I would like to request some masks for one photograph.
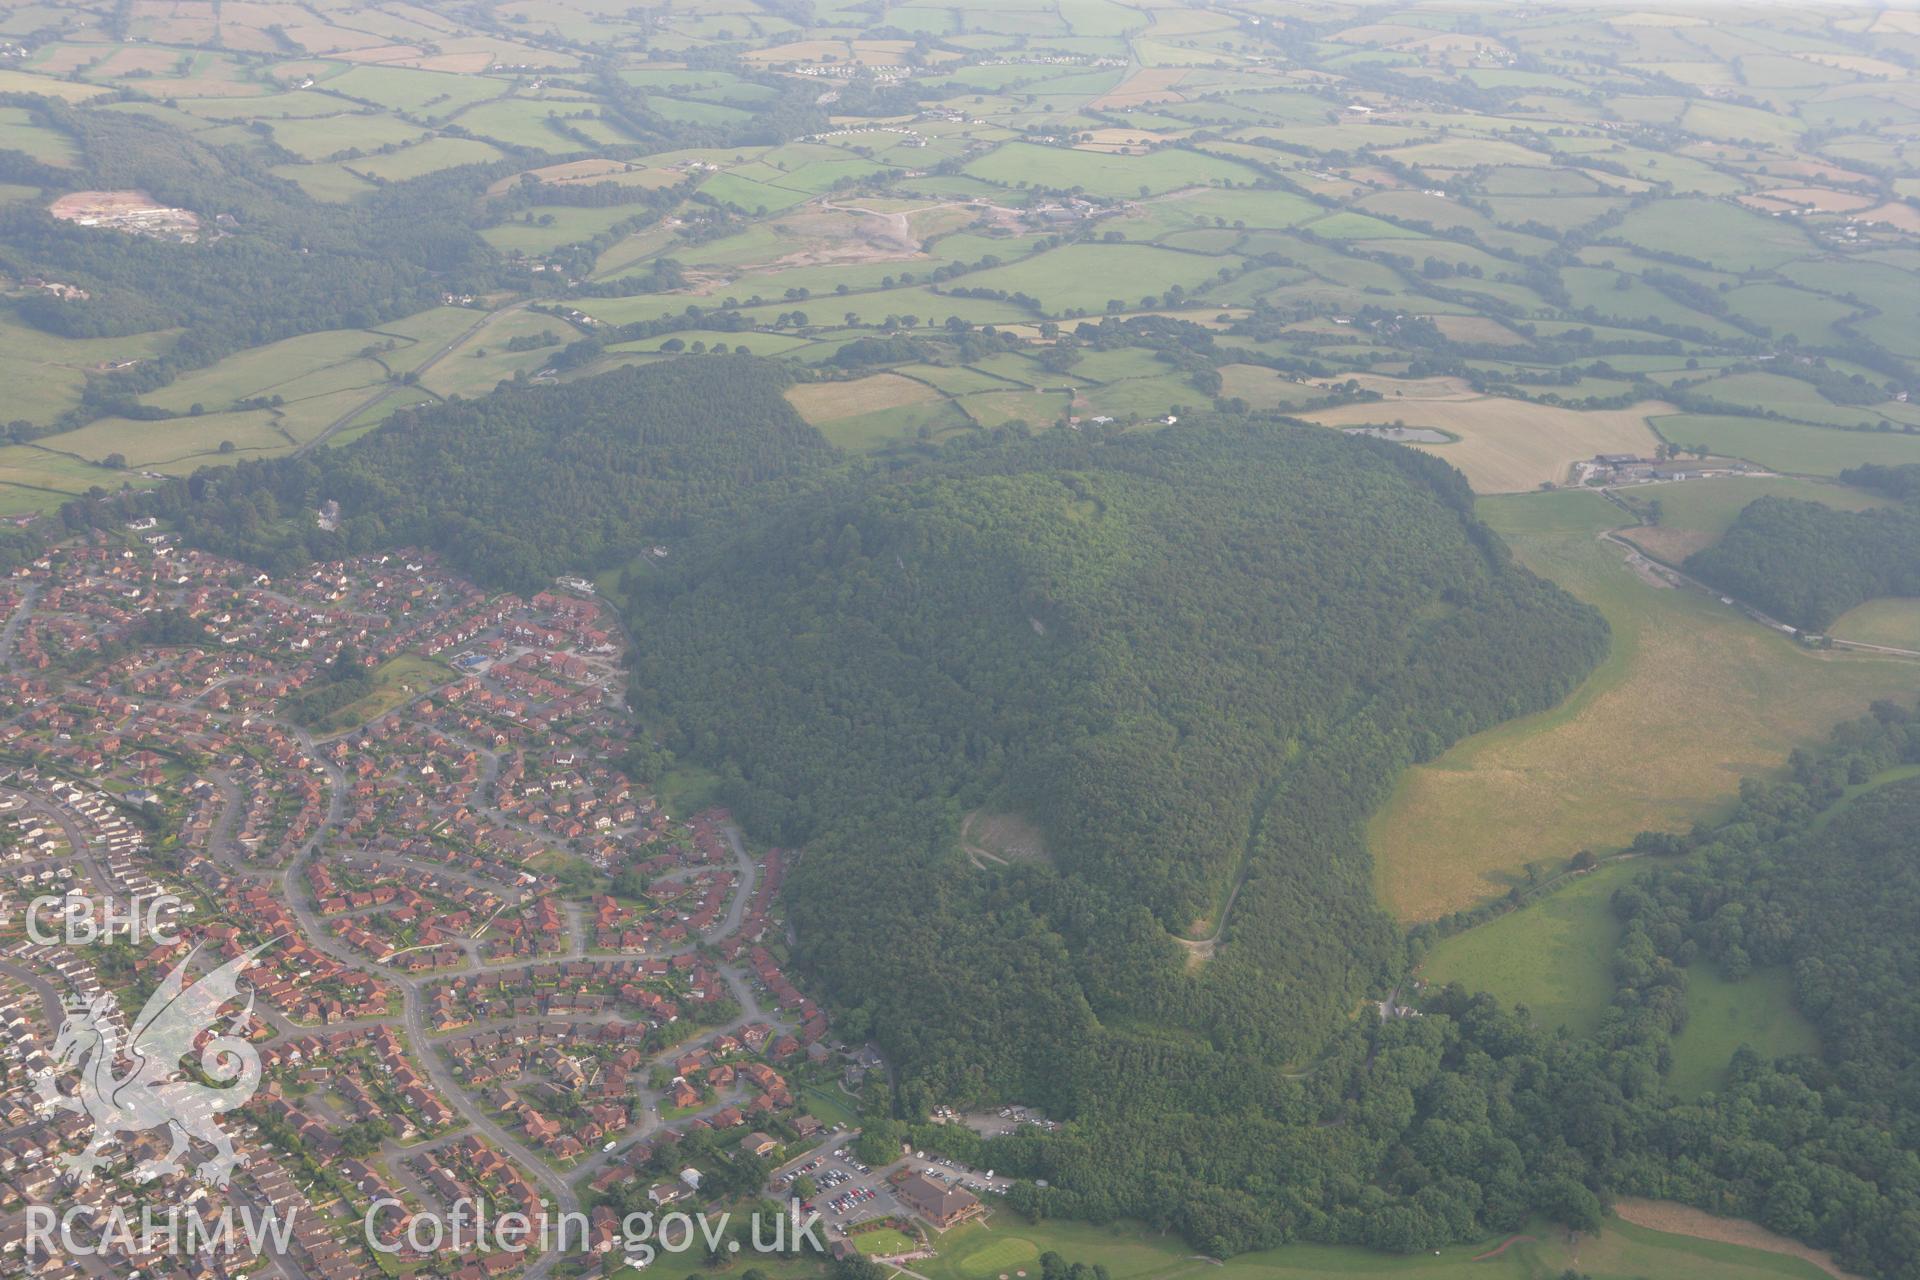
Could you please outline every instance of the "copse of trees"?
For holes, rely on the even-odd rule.
[[[1920,506],[1850,513],[1816,503],[1769,495],[1747,505],[1720,541],[1692,555],[1685,564],[1688,572],[1782,620],[1806,630],[1822,631],[1848,609],[1877,597],[1920,595]],[[1905,489],[1912,479],[1903,468],[1877,470],[1868,479],[1884,488]]]

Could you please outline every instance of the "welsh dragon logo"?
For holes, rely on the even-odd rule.
[[[187,986],[185,976],[197,948],[176,965],[147,1002],[123,1045],[118,1003],[110,993],[66,1002],[66,1015],[52,1050],[53,1066],[35,1078],[36,1091],[51,1105],[87,1116],[93,1123],[93,1136],[83,1151],[60,1158],[63,1169],[79,1183],[88,1182],[108,1159],[100,1153],[118,1134],[167,1127],[172,1147],[164,1156],[144,1161],[133,1172],[140,1183],[179,1171],[190,1137],[212,1146],[217,1154],[197,1167],[199,1181],[225,1188],[239,1159],[216,1117],[248,1102],[261,1082],[259,1053],[242,1035],[252,1018],[253,997],[200,1048],[198,1069],[213,1085],[186,1078],[180,1063],[204,1032],[214,1032],[223,1008],[240,997],[238,978],[267,944],[261,944]],[[77,1092],[62,1094],[56,1081],[62,1074],[78,1070]]]

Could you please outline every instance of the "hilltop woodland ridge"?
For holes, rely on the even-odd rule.
[[[630,368],[559,386],[509,386],[486,398],[413,409],[351,447],[203,472],[144,496],[110,499],[92,516],[82,503],[68,512],[70,521],[110,521],[132,510],[178,519],[199,545],[260,563],[276,573],[294,573],[308,563],[395,545],[433,545],[464,572],[483,581],[526,592],[578,566],[630,562],[656,539],[677,536],[762,494],[759,486],[803,474],[837,456],[815,429],[800,420],[780,394],[790,379],[776,364],[718,355],[709,359]],[[320,529],[310,514],[329,499],[340,503],[344,515],[337,530]]]
[[[790,899],[805,958],[848,1007],[847,1035],[875,1034],[900,1059],[920,1104],[1006,1095],[1077,1114],[1106,1091],[1103,1064],[1137,1040],[1114,1026],[1151,1027],[1273,1062],[1306,1058],[1403,964],[1395,933],[1373,903],[1358,825],[1399,769],[1480,728],[1559,700],[1604,652],[1605,630],[1595,613],[1519,568],[1471,515],[1471,494],[1450,467],[1402,449],[1314,429],[1223,417],[1148,436],[1061,432],[968,450],[900,476],[857,471],[691,552],[636,600],[635,686],[669,749],[721,769],[730,808],[756,832],[806,849]],[[1051,862],[980,874],[956,846],[960,813],[983,804],[1030,813],[1044,830]],[[1230,898],[1221,954],[1190,978],[1168,933],[1211,932]]]
[[[1459,475],[1432,458],[1377,441],[1230,415],[1155,434],[1051,433],[955,443],[912,467],[824,466],[772,397],[761,416],[724,416],[656,482],[666,511],[743,455],[781,460],[724,521],[699,523],[666,566],[628,575],[641,706],[671,750],[719,769],[727,800],[758,836],[803,845],[788,899],[806,966],[822,980],[848,1037],[874,1036],[900,1066],[899,1089],[869,1098],[869,1130],[1041,1180],[1013,1192],[1024,1212],[1102,1220],[1137,1216],[1219,1256],[1304,1239],[1413,1251],[1519,1228],[1535,1213],[1591,1228],[1613,1194],[1657,1195],[1765,1222],[1876,1276],[1920,1277],[1920,1157],[1901,1135],[1920,1122],[1907,1037],[1920,944],[1895,923],[1920,910],[1920,879],[1900,869],[1920,817],[1920,783],[1890,784],[1817,826],[1844,790],[1920,760],[1920,720],[1889,704],[1837,732],[1830,750],[1796,755],[1788,782],[1749,784],[1725,825],[1640,842],[1670,864],[1619,892],[1614,1008],[1597,1036],[1579,1040],[1456,987],[1425,1001],[1420,1019],[1353,1017],[1355,1006],[1401,981],[1428,937],[1401,935],[1373,903],[1359,825],[1398,771],[1468,732],[1562,698],[1604,651],[1606,630],[1592,611],[1518,567],[1475,518]],[[540,447],[612,449],[620,433],[585,407],[640,389],[690,402],[757,367],[725,356],[517,393],[453,410],[445,430],[503,426],[503,444],[462,477],[460,451],[409,450],[422,424],[386,429],[332,454],[321,475],[352,477],[377,456],[385,481],[335,534],[268,535],[272,503],[312,501],[315,461],[249,467],[243,493],[213,472],[158,494],[199,540],[281,557],[396,531],[416,490],[437,514],[407,531],[460,556],[459,501],[483,494],[505,539],[567,546],[569,522],[631,481],[582,475],[565,502],[505,501],[504,477],[538,472]],[[1828,1055],[1767,1065],[1742,1054],[1721,1091],[1683,1102],[1662,1081],[1686,1013],[1686,968],[1705,961],[1738,978],[1756,966],[1788,965]],[[931,1104],[1001,1097],[1033,1100],[1070,1122],[1062,1135],[984,1140],[957,1126],[914,1125]],[[1046,830],[1047,859],[976,866],[959,849],[960,814],[978,804],[1030,812]],[[1213,928],[1230,897],[1219,953],[1195,970],[1171,935]],[[117,498],[68,512],[117,520],[131,509]]]
[[[1766,495],[1744,507],[1723,539],[1689,558],[1686,569],[1708,582],[1806,630],[1822,631],[1848,610],[1873,598],[1920,596],[1920,466],[1889,467],[1867,466],[1843,473],[1844,480],[1903,501],[1901,507],[1861,512],[1841,511],[1820,503]]]

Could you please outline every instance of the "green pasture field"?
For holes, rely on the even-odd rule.
[[[1680,120],[1681,127],[1703,136],[1731,140],[1756,140],[1766,144],[1791,146],[1804,127],[1788,116],[1725,102],[1697,100],[1689,103]],[[1798,63],[1803,68],[1810,64]]]
[[[1133,417],[1151,418],[1211,406],[1211,397],[1198,391],[1183,375],[1154,372],[1164,366],[1148,365],[1143,371],[1144,376],[1117,379],[1098,386],[1081,388],[1077,410],[1081,416],[1104,415],[1120,418]]]
[[[480,234],[489,244],[503,252],[539,256],[563,246],[587,241],[642,211],[639,205],[614,205],[602,207],[537,206],[515,214],[514,219],[483,229]],[[531,225],[524,220],[529,214],[535,220]],[[550,224],[542,224],[547,217],[552,219]]]
[[[1420,967],[1420,976],[1436,989],[1456,981],[1470,990],[1489,992],[1506,1004],[1526,1007],[1535,1023],[1546,1028],[1564,1027],[1578,1036],[1597,1030],[1615,992],[1609,964],[1622,927],[1609,906],[1613,893],[1648,868],[1642,859],[1615,859],[1518,909],[1438,942]],[[1564,863],[1541,870],[1544,877],[1567,874]]]
[[[1619,209],[1625,202],[1621,198],[1602,195],[1589,196],[1509,197],[1488,197],[1488,203],[1498,221],[1509,224],[1539,223],[1559,231],[1566,231],[1585,226]]]
[[[272,123],[272,137],[277,144],[311,161],[321,160],[351,148],[370,153],[385,145],[404,146],[413,143],[426,132],[422,127],[386,113],[358,112],[333,116],[289,118]]]
[[[208,409],[229,409],[235,401],[274,394],[294,395],[287,385],[324,373],[341,372],[345,377],[327,389],[366,385],[382,380],[387,372],[377,361],[362,358],[359,353],[385,340],[366,330],[322,331],[238,352],[202,369],[185,374],[144,398],[146,403],[176,412],[185,412],[196,402]]]
[[[1830,477],[1867,462],[1889,465],[1920,462],[1920,434],[1851,431],[1754,418],[1721,415],[1677,414],[1650,418],[1651,425],[1663,439],[1678,444],[1700,444],[1721,455],[1741,458],[1784,473]]]
[[[1557,152],[1581,159],[1600,160],[1626,169],[1629,176],[1643,181],[1669,183],[1677,194],[1711,196],[1742,193],[1749,188],[1746,182],[1696,158],[1590,137],[1567,137],[1553,140]]]
[[[1778,335],[1792,334],[1804,345],[1835,345],[1844,343],[1844,336],[1835,328],[1836,324],[1860,313],[1860,309],[1847,303],[1802,289],[1776,283],[1760,283],[1731,290],[1723,296],[1731,311],[1742,318],[1768,327]]]
[[[1771,218],[1722,201],[1684,199],[1655,202],[1631,213],[1608,233],[1607,240],[1695,258],[1730,271],[1773,269],[1817,251],[1793,220]]]
[[[1920,651],[1920,598],[1881,598],[1857,606],[1837,619],[1830,629],[1832,635],[1849,641]]]
[[[1481,1258],[1504,1243],[1501,1237],[1415,1256],[1396,1256],[1350,1247],[1297,1244],[1240,1256],[1210,1266],[1177,1237],[1128,1222],[1094,1225],[1063,1221],[1027,1222],[1005,1207],[996,1209],[990,1224],[967,1224],[938,1238],[938,1257],[914,1262],[912,1270],[930,1280],[994,1280],[1024,1268],[1033,1278],[1039,1254],[1052,1251],[1072,1261],[1104,1266],[1114,1280],[1165,1280],[1204,1273],[1222,1280],[1324,1280],[1334,1276],[1370,1280],[1391,1277],[1413,1280],[1536,1280],[1574,1270],[1595,1280],[1825,1280],[1824,1273],[1809,1262],[1751,1248],[1659,1232],[1610,1218],[1601,1231],[1570,1242],[1565,1233],[1538,1221],[1526,1225],[1516,1241],[1495,1257]]]
[[[1884,419],[1877,405],[1837,405],[1822,396],[1812,384],[1778,374],[1749,372],[1728,374],[1702,384],[1695,389],[1715,399],[1775,412],[1784,417],[1815,424],[1850,428],[1864,424],[1871,426]]]
[[[167,349],[177,331],[170,330],[112,338],[69,339],[49,334],[0,313],[0,378],[4,379],[7,396],[6,419],[21,418],[43,425],[76,404],[88,373],[116,361],[149,358]]]
[[[717,802],[722,778],[718,773],[687,762],[678,762],[657,779],[655,790],[661,809],[667,813],[688,816]]]
[[[21,107],[0,107],[0,149],[20,151],[43,163],[63,167],[73,165],[80,156],[73,140],[65,131],[34,121],[31,111]]]
[[[187,459],[216,459],[222,442],[232,442],[235,456],[260,456],[289,449],[296,443],[276,427],[276,415],[269,409],[209,413],[200,416],[154,421],[106,417],[79,428],[43,438],[37,443],[91,462],[101,462],[116,452],[124,457],[130,467],[162,471]]]
[[[751,215],[759,211],[778,212],[803,204],[809,197],[810,193],[737,176],[731,173],[722,172],[707,179],[700,186],[701,192],[724,205],[732,205]]]
[[[1562,863],[1583,847],[1601,853],[1623,846],[1639,831],[1680,829],[1725,810],[1743,776],[1773,774],[1793,747],[1820,741],[1834,723],[1863,713],[1875,699],[1910,695],[1920,664],[1904,658],[1809,651],[1704,595],[1651,585],[1626,565],[1623,551],[1596,535],[1631,522],[1596,493],[1563,491],[1480,499],[1478,509],[1526,566],[1598,608],[1611,626],[1612,646],[1597,670],[1563,704],[1462,740],[1432,762],[1407,771],[1369,825],[1377,896],[1401,920],[1431,920],[1504,893],[1517,882],[1527,862]]]
[[[1003,380],[1001,387],[1014,383],[1026,387],[1036,387],[1044,383],[1050,385],[1062,380],[1060,375],[1049,374],[1026,356],[1013,352],[1002,352],[976,360],[970,367]]]
[[[958,402],[970,418],[982,426],[993,427],[1015,420],[1023,420],[1036,428],[1045,428],[1070,412],[1071,398],[1064,392],[1038,391],[985,391],[962,397]]]
[[[1656,323],[1689,326],[1721,339],[1732,339],[1738,334],[1732,327],[1704,313],[1692,309],[1630,275],[1597,267],[1569,267],[1562,270],[1561,275],[1576,310],[1591,308],[1600,315],[1628,325],[1650,319]]]
[[[1347,211],[1330,214],[1307,224],[1307,229],[1324,238],[1335,240],[1420,240],[1425,238],[1421,233],[1363,214]]]
[[[0,501],[7,515],[52,510],[72,497],[97,487],[111,491],[119,489],[124,482],[140,479],[99,467],[77,458],[32,444],[0,446]]]
[[[923,286],[909,286],[886,290],[811,298],[800,302],[777,301],[743,309],[742,313],[758,324],[770,324],[782,313],[798,309],[804,311],[812,322],[839,324],[844,314],[851,311],[862,324],[880,323],[888,316],[914,316],[918,323],[908,328],[937,328],[952,316],[979,325],[1031,322],[1038,318],[1018,304],[997,300],[956,297],[938,294]],[[671,294],[655,301],[671,304],[652,314],[684,309],[686,298]],[[599,318],[607,311],[602,300],[595,299],[580,308]],[[642,301],[637,299],[604,300],[623,303]]]
[[[1533,196],[1591,195],[1599,193],[1599,184],[1586,174],[1565,169],[1535,165],[1512,165],[1493,169],[1481,179],[1480,188],[1486,195]]]
[[[716,330],[681,330],[672,335],[690,348],[694,342],[706,343],[707,347],[722,346],[731,351],[743,347],[751,354],[767,356],[799,355],[815,345],[806,338],[783,334],[758,331],[733,333]],[[642,339],[609,347],[610,352],[629,352],[658,353],[668,337]],[[826,347],[826,354],[831,354],[839,344],[830,342]]]
[[[399,181],[456,166],[489,162],[501,159],[504,153],[480,140],[436,136],[388,154],[369,155],[347,162],[343,165],[348,171],[370,178],[391,181]]]
[[[1784,967],[1758,971],[1735,983],[1725,979],[1713,963],[1701,961],[1687,968],[1687,1024],[1675,1038],[1668,1084],[1680,1097],[1692,1098],[1724,1084],[1732,1055],[1743,1045],[1753,1048],[1764,1060],[1818,1052],[1817,1033],[1794,1006],[1792,976]]]
[[[562,119],[586,109],[590,117],[598,113],[589,103],[518,98],[504,98],[478,104],[459,113],[453,122],[480,136],[512,146],[526,147],[558,154],[570,154],[581,150],[580,144],[556,131],[549,123],[550,116]]]
[[[441,396],[475,397],[491,391],[500,381],[510,379],[520,371],[531,373],[551,362],[564,346],[579,336],[572,326],[556,318],[527,311],[501,313],[454,352],[441,359],[421,376],[419,385]],[[515,352],[508,349],[506,344],[515,337],[536,337],[550,332],[557,340],[557,344]]]
[[[399,340],[395,350],[383,354],[384,361],[399,373],[415,369],[435,353],[460,339],[467,331],[488,320],[488,313],[465,307],[441,306],[394,321],[387,322],[369,332],[381,337],[391,337]]]
[[[270,123],[282,119],[311,118],[334,116],[353,107],[339,99],[311,91],[292,91],[255,97],[185,99],[180,104],[180,111],[203,120],[232,122],[265,120]]]
[[[344,203],[375,190],[375,184],[346,169],[342,163],[324,165],[292,164],[274,166],[271,170],[275,175],[294,182],[313,199],[330,203]]]
[[[1023,184],[1050,189],[1080,188],[1098,195],[1128,197],[1220,183],[1248,183],[1259,177],[1253,170],[1230,161],[1187,151],[1161,151],[1139,156],[1124,156],[1009,142],[966,166],[966,174],[1007,188]]]
[[[669,120],[708,125],[729,125],[742,123],[752,118],[752,113],[739,107],[660,96],[655,96],[648,99],[649,108]]]
[[[357,98],[431,120],[445,120],[466,107],[505,95],[509,86],[500,80],[404,68],[357,66],[325,82],[328,91]]]
[[[934,442],[971,430],[973,425],[951,399],[934,399],[917,403],[876,410],[820,423],[817,429],[836,447],[852,452],[876,452],[924,440]]]
[[[967,366],[906,365],[896,368],[895,372],[928,384],[949,395],[962,395],[972,392],[1005,389],[1009,387],[1008,383],[981,370]],[[1085,376],[1077,367],[1076,375]]]
[[[1024,292],[1038,299],[1050,314],[1059,315],[1071,311],[1102,314],[1110,300],[1119,300],[1130,308],[1146,296],[1160,297],[1168,287],[1177,284],[1192,292],[1212,279],[1224,263],[1220,257],[1177,252],[1148,245],[1120,244],[1073,244],[964,278],[968,287]]]

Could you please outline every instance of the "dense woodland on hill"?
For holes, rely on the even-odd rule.
[[[734,809],[755,829],[807,848],[792,903],[808,959],[938,1097],[1029,1096],[1076,1111],[1090,1082],[1060,1069],[1110,1021],[1173,1027],[1272,1061],[1308,1055],[1399,962],[1394,933],[1372,904],[1357,824],[1397,769],[1478,728],[1557,700],[1600,656],[1605,629],[1590,611],[1518,568],[1475,522],[1457,474],[1412,452],[1304,428],[1229,419],[1175,433],[1110,437],[1065,432],[956,455],[900,480],[865,473],[771,513],[663,580],[638,602],[636,679],[671,748],[725,769]],[[983,877],[955,847],[961,809],[997,803],[1034,815],[1045,830],[1052,864]],[[1237,884],[1222,959],[1189,980],[1167,935],[1209,923]]]
[[[833,459],[834,451],[781,398],[788,379],[778,366],[729,355],[626,370],[564,385],[511,387],[483,399],[420,408],[350,448],[207,471],[146,496],[107,499],[93,516],[76,509],[74,520],[109,520],[134,509],[177,518],[200,544],[290,573],[311,561],[393,545],[433,546],[478,580],[520,590],[536,589],[560,572],[631,561],[656,539],[683,534],[752,500],[762,485],[805,473]],[[343,516],[338,530],[320,529],[313,515],[328,500],[340,502]]]
[[[1892,783],[1824,816],[1853,787],[1920,760],[1920,721],[1884,704],[1774,786],[1750,782],[1728,823],[1643,843],[1671,863],[1617,894],[1616,1006],[1596,1038],[1572,1038],[1458,988],[1426,1000],[1420,1019],[1352,1018],[1356,1005],[1406,976],[1408,944],[1373,903],[1359,825],[1398,770],[1469,731],[1559,699],[1602,653],[1606,630],[1590,610],[1517,567],[1479,523],[1457,473],[1416,452],[1321,430],[1228,416],[1157,434],[1048,433],[955,444],[914,466],[845,465],[785,413],[778,374],[738,357],[713,357],[435,410],[326,456],[203,475],[153,499],[203,543],[275,561],[399,538],[436,545],[493,580],[636,550],[599,522],[601,503],[625,502],[617,528],[685,530],[668,564],[631,575],[637,691],[664,748],[718,768],[727,800],[758,835],[806,846],[789,891],[804,961],[836,1005],[843,1035],[877,1037],[902,1068],[898,1092],[873,1098],[875,1133],[899,1133],[931,1103],[1020,1096],[1072,1121],[1064,1135],[980,1141],[957,1129],[913,1130],[912,1139],[1048,1181],[1014,1193],[1032,1213],[1146,1218],[1219,1255],[1304,1238],[1410,1251],[1520,1227],[1532,1213],[1592,1226],[1609,1195],[1654,1194],[1760,1220],[1879,1276],[1920,1277],[1920,1185],[1910,1064],[1917,881],[1907,883],[1920,783]],[[1788,964],[1825,1056],[1770,1064],[1743,1054],[1721,1091],[1682,1102],[1662,1082],[1686,1009],[1686,967],[1707,961],[1731,975]],[[1044,826],[1049,857],[1007,866],[977,863],[960,849],[961,814],[976,806],[1025,810]],[[1220,953],[1195,972],[1170,934],[1207,930],[1236,883]],[[337,490],[346,509],[340,534],[313,530],[308,505]],[[636,472],[635,440],[667,446],[677,466]],[[69,518],[118,519],[136,507],[116,498],[70,509]],[[713,377],[751,393],[719,412]]]

